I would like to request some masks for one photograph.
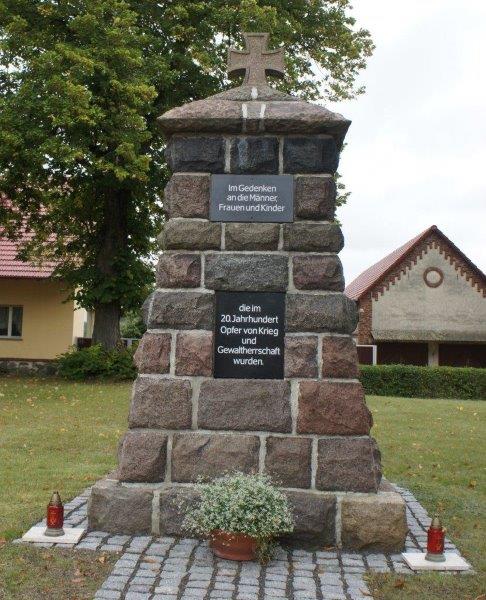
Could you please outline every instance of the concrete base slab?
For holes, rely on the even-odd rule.
[[[433,562],[425,559],[425,553],[415,553],[402,553],[402,556],[406,563],[412,570],[417,571],[466,571],[471,569],[470,565],[461,556],[456,553],[445,553],[446,560],[443,562]]]
[[[23,535],[21,539],[24,542],[36,542],[74,545],[78,543],[82,537],[86,532],[86,528],[74,528],[64,527],[64,535],[55,537],[47,536],[45,534],[46,527],[34,526]]]

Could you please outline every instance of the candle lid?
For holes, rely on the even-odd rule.
[[[62,506],[62,503],[61,498],[59,492],[55,491],[52,495],[49,505],[54,506]]]
[[[442,524],[440,518],[438,514],[435,514],[433,518],[431,523],[431,527],[436,529],[440,529],[442,528]]]

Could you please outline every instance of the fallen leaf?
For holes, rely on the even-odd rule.
[[[482,594],[478,596],[474,599],[477,600],[486,600],[486,594]]]
[[[476,487],[477,483],[477,481],[473,479],[469,481],[468,487],[474,489]]]
[[[85,580],[81,577],[79,577],[71,580],[72,583],[75,584],[83,583],[84,581]]]
[[[106,563],[107,558],[106,555],[104,555],[100,556],[97,560],[102,564]]]
[[[394,582],[394,588],[396,588],[400,589],[404,588],[405,584],[405,580],[402,578],[398,579]]]

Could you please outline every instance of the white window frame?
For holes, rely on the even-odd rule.
[[[369,344],[357,344],[357,347],[372,348],[372,366],[377,365],[377,345]]]
[[[22,340],[22,334],[19,336],[12,336],[13,310],[15,308],[22,308],[22,332],[23,330],[23,305],[0,305],[0,308],[7,308],[8,310],[7,331],[7,335],[0,335],[0,339]]]

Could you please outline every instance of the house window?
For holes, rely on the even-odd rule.
[[[22,328],[23,308],[19,306],[0,306],[0,337],[15,338],[20,338],[22,335]]]

